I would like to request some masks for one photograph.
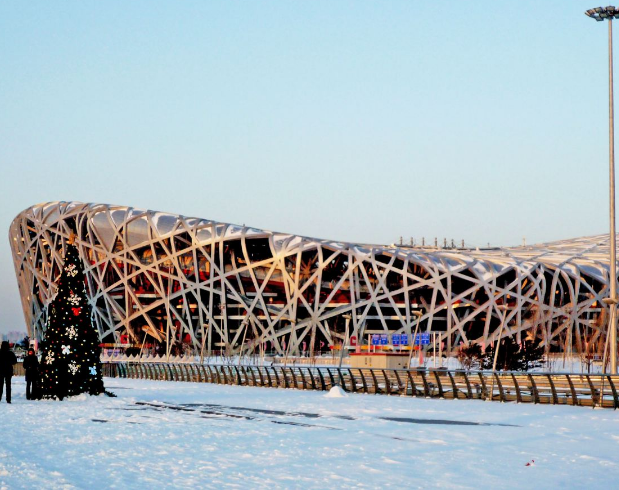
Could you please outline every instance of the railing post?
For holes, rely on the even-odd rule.
[[[511,375],[514,383],[514,385],[516,392],[517,403],[522,403],[522,398],[520,388],[518,384],[517,379],[514,374],[513,372]]]
[[[529,372],[527,375],[529,380],[531,384],[531,389],[535,405],[536,404],[540,403],[539,395],[536,384],[534,380],[532,375]]]
[[[558,404],[558,398],[556,390],[550,374],[547,374],[546,376],[549,382],[551,390],[553,402],[553,404]]]
[[[419,370],[418,368],[417,373],[421,376],[424,389],[424,396],[427,398],[431,397],[430,389],[429,384],[427,381],[426,374],[424,370]]]
[[[589,385],[592,402],[592,408],[595,408],[598,397],[596,391],[596,390],[591,380],[589,375],[585,375],[585,377]]]
[[[258,373],[260,381],[260,386],[264,387],[264,380],[261,368],[258,366],[256,369]]]
[[[339,378],[341,385],[342,389],[344,389],[344,391],[348,391],[346,387],[345,381],[340,368],[338,367],[337,369]]]
[[[465,383],[467,387],[467,398],[469,399],[473,399],[472,388],[466,372],[465,371],[461,371],[460,374],[464,377]]]
[[[244,365],[241,365],[237,367],[237,371],[239,372],[239,376],[242,376],[242,385],[245,386],[250,386],[249,376],[248,378],[247,373],[247,372]]]
[[[614,406],[612,407],[616,410],[619,406],[619,401],[616,388],[614,383],[612,380],[612,376],[608,375],[607,374],[607,378],[613,394]]]
[[[292,376],[293,384],[294,384],[294,388],[297,389],[298,387],[298,386],[295,373],[294,371],[294,367],[290,367],[289,369]]]
[[[351,369],[349,367],[348,371],[351,382],[351,389],[353,393],[355,393],[357,392],[356,383],[354,376],[352,373]]]
[[[487,390],[484,374],[481,372],[477,372],[481,385],[481,398],[479,399],[486,400],[488,395]]]
[[[374,387],[374,394],[378,394],[379,393],[379,389],[377,379],[375,374],[374,369],[369,369],[373,379]]]
[[[391,396],[391,383],[384,369],[381,370],[385,383],[385,388],[387,395]]]
[[[401,396],[403,388],[403,383],[402,383],[397,369],[395,369],[394,372],[398,385],[398,395],[400,395]]]
[[[220,370],[220,366],[217,365],[213,367],[216,375],[218,385],[219,384],[224,384],[226,383],[226,379],[223,370]]]
[[[572,380],[569,374],[566,374],[565,376],[569,385],[572,399],[572,405],[577,406],[578,404],[578,400],[575,388]]]
[[[308,370],[310,377],[311,384],[312,388],[312,390],[317,390],[314,377],[312,372],[312,368],[310,367],[309,366]]]
[[[243,385],[243,381],[241,378],[241,376],[239,368],[237,366],[233,366],[233,368],[236,374],[235,378],[236,380],[236,385],[241,386]]]
[[[299,367],[298,370],[299,375],[301,376],[302,382],[302,388],[303,390],[307,390],[307,385],[306,378],[304,372],[305,367]]]
[[[409,381],[411,385],[411,396],[417,396],[417,392],[415,383],[411,374],[411,369],[406,369],[408,383]],[[408,394],[407,390],[405,394]]]
[[[494,373],[495,380],[499,390],[499,401],[501,402],[505,402],[506,400],[504,393],[504,391],[498,373]],[[492,399],[493,393],[492,395],[491,393],[491,401]]]
[[[253,366],[251,366],[249,367],[252,377],[253,386],[257,386],[257,380],[255,374],[255,367]]]
[[[367,383],[365,377],[361,368],[359,368],[358,371],[361,377],[364,393],[368,394],[369,392],[367,385]]]
[[[326,368],[329,375],[330,383],[331,381],[330,387],[331,387],[335,386],[335,382],[333,376],[333,375],[330,368],[328,367]]]
[[[447,371],[448,376],[449,376],[452,387],[453,395],[454,399],[458,399],[459,397],[458,389],[456,385],[455,381],[451,372],[449,371]]]
[[[215,383],[215,378],[213,374],[213,370],[212,370],[210,365],[206,365],[206,369],[208,372],[208,382],[213,383]]]
[[[319,376],[321,383],[321,389],[322,391],[326,391],[326,385],[323,374],[322,375],[322,370],[321,368],[317,368]]]
[[[439,392],[439,396],[440,398],[444,398],[444,394],[442,386],[440,379],[436,370],[433,372],[437,385],[438,390]]]

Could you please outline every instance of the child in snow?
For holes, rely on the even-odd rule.
[[[11,403],[11,380],[13,373],[13,367],[17,362],[15,355],[10,349],[8,341],[3,341],[0,347],[0,399],[1,401],[4,384],[6,384],[6,399],[7,403]]]
[[[26,357],[23,362],[23,366],[25,371],[26,387],[26,398],[29,400],[37,398],[38,394],[37,386],[39,375],[39,362],[37,357],[35,354],[34,349],[30,348]]]

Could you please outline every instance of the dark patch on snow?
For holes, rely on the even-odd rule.
[[[298,422],[287,421],[275,420],[271,420],[272,423],[284,425],[289,425],[302,427],[317,428],[322,428],[330,430],[345,430],[340,428],[339,428],[320,425],[308,424],[306,424]]]
[[[475,426],[492,426],[515,427],[522,427],[518,425],[495,423],[486,423],[465,421],[461,421],[441,419],[423,419],[403,417],[377,417],[382,420],[418,424],[441,425]]]
[[[232,418],[250,420],[254,420],[254,417],[247,416],[235,414],[213,411],[205,410],[201,410],[200,413],[210,415],[228,417]]]
[[[127,408],[110,408],[110,410],[114,410],[133,411],[147,411],[152,409],[148,407],[139,408],[135,408],[129,407]]]
[[[111,422],[109,420],[101,419],[90,419],[94,422],[103,423],[107,423]],[[131,424],[141,424],[140,422],[132,421],[126,421],[124,420],[121,422]]]
[[[219,409],[241,411],[250,412],[267,415],[300,417],[313,418],[320,418],[326,416],[320,414],[304,412],[298,412],[282,411],[270,409],[262,409],[246,407],[228,406],[213,404],[201,404],[194,403],[190,404],[182,404],[182,406],[189,407],[206,407],[214,409]],[[344,415],[330,415],[327,417],[345,420],[357,420],[353,417]]]
[[[152,410],[156,411],[167,410],[189,413],[194,413],[205,419],[226,420],[266,420],[276,424],[310,428],[321,428],[331,430],[346,430],[341,428],[299,422],[285,419],[286,418],[304,418],[309,419],[330,418],[351,421],[358,420],[352,416],[342,415],[323,415],[318,413],[298,412],[223,405],[198,403],[190,403],[177,405],[143,402],[134,403],[144,408],[136,408],[132,410]],[[475,422],[444,419],[429,419],[405,417],[396,417],[382,416],[377,419],[393,422],[428,425],[475,426],[488,426],[519,427],[521,426],[510,424]],[[402,441],[410,441],[410,439],[394,436],[380,436]],[[126,411],[132,408],[125,408]]]
[[[297,412],[288,412],[273,410],[253,409],[242,407],[233,407],[211,404],[186,404],[180,405],[159,404],[144,402],[136,402],[136,405],[140,405],[148,409],[159,411],[168,409],[183,412],[191,412],[199,414],[201,418],[224,420],[228,419],[257,420],[264,420],[257,417],[235,413],[231,413],[225,410],[233,410],[239,412],[247,411],[263,415],[270,416],[268,421],[277,424],[290,425],[302,427],[323,428],[330,430],[344,430],[339,428],[312,424],[306,424],[298,422],[282,420],[274,420],[273,417],[282,417],[286,416],[295,417],[303,417],[318,418],[322,415]],[[197,410],[200,408],[205,408],[207,409]]]

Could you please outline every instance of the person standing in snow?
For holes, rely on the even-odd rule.
[[[13,373],[13,367],[17,362],[15,355],[10,349],[8,341],[3,341],[0,347],[0,399],[1,401],[4,384],[6,384],[6,399],[7,403],[11,403],[11,380]]]
[[[38,394],[37,386],[39,375],[39,362],[37,357],[35,354],[34,349],[28,348],[28,353],[23,362],[23,366],[25,371],[26,387],[26,398],[29,400],[37,398]]]

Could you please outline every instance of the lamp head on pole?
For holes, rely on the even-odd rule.
[[[590,9],[585,11],[585,15],[589,16],[597,21],[602,21],[605,19],[613,20],[611,19],[615,18],[619,19],[619,9],[613,6],[609,6],[605,7],[599,7]]]

